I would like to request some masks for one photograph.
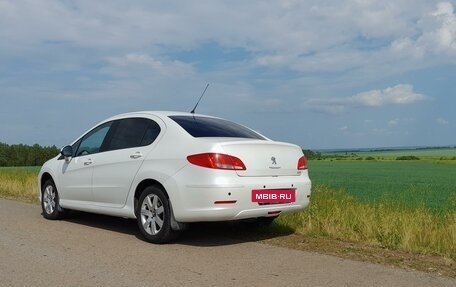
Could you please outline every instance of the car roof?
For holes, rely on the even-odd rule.
[[[150,115],[157,116],[161,118],[172,116],[200,116],[204,117],[217,118],[212,116],[200,114],[193,114],[188,112],[168,111],[138,111],[136,112],[132,112],[119,114],[111,117],[105,120],[105,121],[109,120],[113,120],[117,119],[124,118],[139,116]]]

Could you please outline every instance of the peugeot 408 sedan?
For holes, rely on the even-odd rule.
[[[292,144],[274,141],[244,126],[219,118],[188,113],[146,111],[118,115],[100,122],[69,145],[64,147],[59,155],[45,163],[41,168],[38,179],[41,204],[44,217],[48,219],[61,219],[69,209],[136,219],[141,233],[147,241],[155,243],[170,242],[189,222],[224,221],[246,219],[265,222],[270,222],[280,214],[302,210],[309,204],[311,185],[307,170],[307,162],[300,147]]]

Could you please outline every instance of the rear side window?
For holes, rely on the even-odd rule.
[[[159,134],[161,130],[159,125],[155,122],[151,120],[149,120],[149,124],[143,137],[141,142],[141,146],[145,146],[151,144],[156,139]]]
[[[230,137],[241,138],[260,139],[264,140],[265,138],[253,131],[247,128],[235,123],[225,120],[214,118],[203,117],[183,116],[169,116],[173,120],[194,137]]]
[[[156,138],[160,132],[160,128],[158,124],[150,119],[140,118],[130,118],[126,119],[119,120],[115,122],[114,131],[110,137],[108,146],[106,150],[113,150],[144,146],[151,144]]]

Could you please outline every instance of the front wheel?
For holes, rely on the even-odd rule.
[[[65,210],[60,206],[59,201],[59,195],[56,187],[53,181],[50,179],[45,182],[42,188],[42,192],[41,203],[43,217],[47,219],[53,220],[60,219],[64,216]]]
[[[169,200],[163,191],[159,188],[152,186],[145,189],[141,194],[136,212],[137,221],[140,232],[148,242],[160,244],[168,242],[176,238],[179,232],[171,229],[171,216]]]

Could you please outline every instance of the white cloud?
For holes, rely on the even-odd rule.
[[[410,55],[416,58],[423,58],[428,53],[434,56],[441,56],[442,53],[455,56],[456,54],[456,16],[452,2],[441,2],[436,5],[434,10],[423,17],[419,22],[422,27],[418,37],[402,37],[392,42],[391,47],[395,53],[400,53],[404,56]]]
[[[31,105],[52,98],[77,104],[90,102],[93,109],[92,115],[100,115],[100,110],[111,112],[139,109],[191,109],[207,82],[212,83],[202,106],[207,113],[232,116],[234,110],[241,118],[272,110],[289,126],[298,127],[317,116],[322,118],[308,134],[321,131],[321,136],[303,137],[302,142],[318,138],[326,139],[329,133],[343,126],[343,122],[357,123],[367,129],[383,125],[388,129],[387,122],[397,116],[402,127],[407,125],[405,118],[413,116],[417,109],[404,109],[404,114],[385,114],[381,107],[410,105],[424,100],[426,96],[414,91],[411,85],[394,85],[391,81],[422,81],[419,86],[433,93],[436,103],[417,115],[419,122],[424,117],[432,118],[426,124],[436,125],[438,115],[430,115],[448,102],[442,91],[451,91],[451,67],[456,63],[455,40],[455,1],[429,0],[350,0],[346,1],[296,0],[266,1],[218,0],[183,1],[47,0],[0,0],[0,85],[2,89],[0,114],[20,106],[18,98]],[[332,129],[326,129],[335,118],[307,113],[294,117],[300,103],[304,109],[334,114],[344,114],[345,118]],[[55,106],[44,106],[42,114],[56,111],[56,118],[62,118]],[[266,131],[272,120],[261,115],[262,129]],[[363,108],[364,115],[344,113]],[[406,72],[420,70],[420,75],[411,77]],[[430,87],[438,81],[443,85],[437,89]],[[348,129],[354,136],[357,125]],[[110,105],[93,104],[109,100]],[[286,136],[286,129],[276,130]],[[323,145],[336,141],[323,140]],[[5,103],[5,98],[10,98],[11,104]],[[373,121],[362,123],[365,117]],[[380,87],[369,91],[366,87]],[[289,134],[303,135],[300,131]]]
[[[456,49],[456,16],[451,2],[414,1],[412,5],[407,1],[384,2],[380,1],[354,1],[342,7],[333,4],[315,4],[312,8],[309,17],[310,21],[316,21],[313,26],[315,33],[319,33],[323,41],[318,40],[319,46],[310,44],[309,49],[303,49],[296,51],[277,49],[271,50],[264,48],[256,60],[259,65],[271,67],[285,67],[303,72],[324,71],[347,71],[360,77],[376,77],[380,74],[387,75],[444,63],[449,56],[454,60]],[[325,40],[329,36],[333,40]],[[333,26],[328,30],[328,24]]]
[[[360,93],[350,97],[342,98],[316,98],[306,99],[303,103],[302,108],[322,112],[333,114],[337,114],[345,112],[347,109],[355,107],[379,107],[387,105],[404,105],[411,104],[428,99],[429,97],[414,92],[412,86],[408,84],[400,84],[398,85],[381,90],[373,90]]]
[[[159,61],[146,54],[139,54],[129,53],[131,54],[127,54],[122,57],[114,57],[108,58],[109,61],[117,65],[126,66],[126,65],[135,64],[143,64],[148,65],[154,67],[161,66],[159,67],[163,66],[162,62]]]
[[[163,76],[180,77],[193,75],[194,71],[191,65],[180,61],[174,60],[159,60],[154,58],[147,54],[130,53],[120,57],[109,57],[107,60],[112,66],[120,68],[121,71],[123,71],[127,68],[133,68],[144,67],[150,71],[154,71],[156,76]]]
[[[395,118],[397,119],[393,119],[389,121],[388,122],[389,127],[390,126],[394,126],[398,124],[399,123],[399,119]]]
[[[437,124],[444,125],[448,125],[449,123],[450,122],[443,118],[437,118],[436,121]]]
[[[347,101],[343,99],[333,98],[311,98],[303,101],[301,108],[304,110],[309,110],[331,114],[340,114],[346,111],[348,106]]]
[[[436,17],[441,24],[439,28],[434,31],[432,36],[442,50],[450,50],[455,53],[456,49],[456,16],[454,13],[454,8],[451,2],[442,2],[437,5],[437,9],[430,15]]]
[[[341,73],[345,81],[339,81],[343,86],[348,81],[371,81],[406,71],[448,62],[448,56],[452,57],[455,53],[447,54],[455,47],[455,17],[452,4],[448,1],[437,4],[433,1],[422,0],[370,1],[318,1],[314,0],[298,1],[199,1],[199,6],[187,1],[179,3],[104,1],[35,1],[31,0],[17,1],[0,0],[0,53],[11,59],[10,54],[22,56],[20,51],[32,51],[31,59],[48,55],[50,66],[56,61],[52,53],[59,45],[90,50],[85,55],[93,61],[100,57],[118,58],[119,54],[134,57],[123,61],[145,61],[157,71],[173,73],[174,69],[185,74],[191,70],[178,65],[187,64],[184,60],[173,62],[173,51],[191,51],[206,43],[214,43],[225,49],[238,49],[244,52],[246,58],[233,64],[232,69],[245,78],[256,72],[258,67],[281,72],[290,70],[298,74],[318,72]],[[344,110],[344,106],[333,105],[328,109],[334,112]],[[173,68],[159,67],[160,63],[171,64]],[[444,56],[436,52],[430,56],[429,51],[440,51],[445,50]],[[79,65],[80,59],[72,60]],[[102,67],[103,72],[111,67]],[[69,55],[68,62],[75,56]]]
[[[427,97],[423,95],[414,92],[412,86],[407,84],[401,84],[381,90],[373,90],[366,92],[360,93],[348,99],[362,106],[381,106],[389,104],[411,104],[416,102],[425,100]]]

